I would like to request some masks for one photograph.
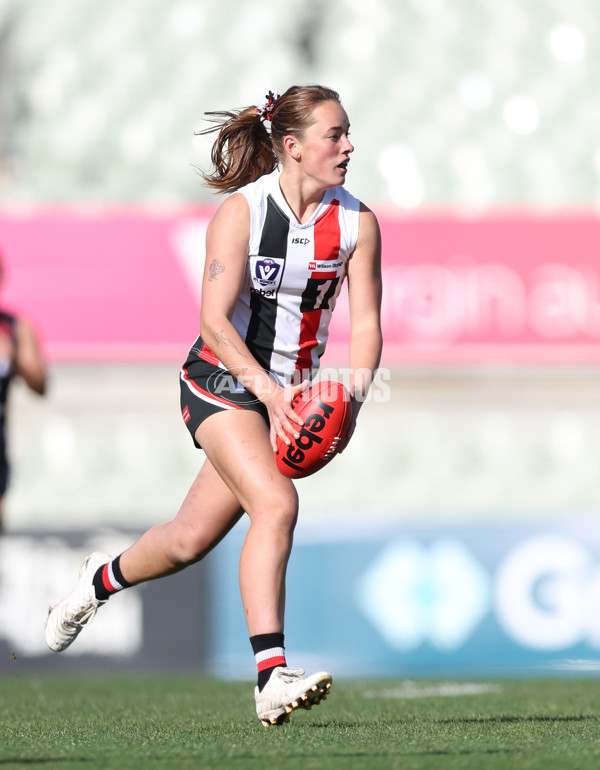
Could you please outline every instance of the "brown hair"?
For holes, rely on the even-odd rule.
[[[314,121],[312,111],[322,103],[330,101],[340,102],[339,94],[333,90],[319,85],[292,86],[276,100],[271,112],[270,133],[265,126],[263,118],[254,105],[239,111],[206,112],[206,116],[215,126],[196,132],[197,136],[219,131],[210,153],[213,170],[209,173],[200,172],[206,184],[220,193],[231,193],[275,169],[284,155],[283,139],[290,134],[301,139],[304,132]]]

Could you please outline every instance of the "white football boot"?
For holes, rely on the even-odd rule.
[[[49,648],[57,652],[62,651],[69,647],[86,625],[92,620],[100,606],[107,602],[96,599],[93,583],[93,578],[98,568],[111,560],[111,556],[104,553],[96,552],[86,556],[79,571],[79,580],[75,588],[69,596],[49,609],[46,625],[46,642]]]
[[[304,677],[304,670],[296,668],[278,667],[273,670],[269,680],[260,692],[255,687],[255,696],[257,716],[263,726],[279,725],[289,721],[289,714],[294,710],[299,708],[308,709],[324,700],[329,692],[332,684],[332,676],[325,672],[320,672]]]

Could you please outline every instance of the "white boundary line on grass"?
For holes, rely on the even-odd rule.
[[[387,698],[408,699],[432,697],[449,697],[479,695],[498,692],[502,689],[499,685],[484,683],[451,683],[429,684],[420,685],[413,682],[407,682],[399,686],[389,689],[365,691],[364,696],[371,698]]]
[[[600,671],[600,659],[565,659],[554,661],[548,664],[546,668],[558,671]]]

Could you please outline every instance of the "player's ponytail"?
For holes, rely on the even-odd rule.
[[[269,135],[255,107],[249,107],[239,112],[227,111],[206,113],[207,119],[217,125],[196,133],[204,134],[219,131],[211,151],[212,173],[200,173],[208,186],[221,193],[231,193],[275,169],[278,163]]]
[[[305,129],[315,121],[311,113],[319,104],[329,101],[341,102],[336,91],[322,86],[292,86],[281,96],[270,90],[263,105],[249,107],[240,111],[206,112],[207,119],[216,125],[195,133],[202,135],[219,131],[211,152],[212,172],[200,173],[208,186],[221,193],[232,193],[275,169],[284,155],[283,138],[290,133],[300,139]],[[270,123],[270,133],[266,127],[266,122]]]

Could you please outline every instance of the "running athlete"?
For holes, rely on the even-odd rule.
[[[21,377],[31,390],[41,395],[45,394],[46,384],[46,366],[35,330],[28,321],[11,313],[0,310],[0,534],[3,530],[4,497],[9,483],[10,469],[7,452],[6,423],[7,402],[10,384],[14,377]],[[3,282],[4,272],[1,256],[0,259],[0,288]]]
[[[315,374],[326,343],[329,320],[345,276],[349,282],[352,430],[380,358],[382,343],[380,327],[381,272],[379,227],[373,213],[343,188],[352,151],[348,117],[336,92],[320,86],[291,87],[281,96],[269,91],[265,104],[236,112],[207,113],[218,132],[212,151],[213,171],[202,176],[215,191],[230,193],[208,224],[199,332],[180,376],[182,415],[196,445],[203,448],[207,458],[174,520],[149,529],[135,544],[115,558],[97,552],[85,558],[78,585],[68,597],[50,610],[46,627],[46,643],[55,651],[65,650],[113,593],[134,584],[172,574],[203,558],[246,513],[250,520],[240,559],[239,580],[247,624],[258,671],[255,699],[258,718],[265,727],[288,721],[291,711],[320,702],[330,690],[331,674],[321,671],[310,675],[287,665],[284,643],[285,577],[298,510],[298,497],[293,482],[278,472],[274,455],[278,436],[288,444],[302,424],[290,405]]]

